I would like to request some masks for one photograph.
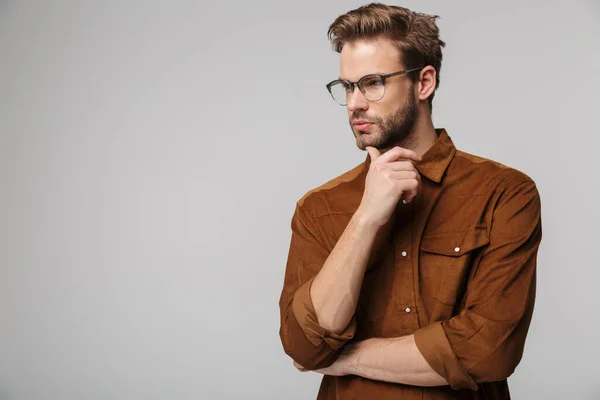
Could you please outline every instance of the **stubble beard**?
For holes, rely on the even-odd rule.
[[[367,118],[374,123],[373,128],[378,128],[379,132],[363,133],[353,131],[356,136],[357,146],[362,150],[366,150],[366,146],[371,146],[376,148],[383,153],[395,146],[399,146],[405,148],[410,148],[414,147],[414,135],[419,113],[414,96],[414,86],[409,91],[408,100],[405,104],[399,107],[389,116],[385,118],[379,117]],[[351,119],[368,119],[363,115],[359,112],[353,114]],[[364,138],[368,135],[370,139],[369,143],[365,143]]]

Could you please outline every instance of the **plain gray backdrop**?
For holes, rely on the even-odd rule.
[[[309,190],[361,163],[367,155],[356,148],[344,108],[333,103],[324,85],[339,75],[338,54],[332,51],[325,32],[335,17],[364,3],[355,1],[91,1],[0,1],[0,400],[104,399],[315,399],[321,375],[298,372],[280,346],[278,305],[290,236],[290,221],[296,201]],[[446,128],[458,148],[517,168],[534,178],[542,196],[544,234],[538,258],[538,290],[535,313],[522,362],[509,380],[514,399],[599,399],[599,238],[598,117],[600,85],[600,1],[419,1],[413,0],[395,4],[438,15],[442,39],[446,41],[440,86],[434,101],[434,125]]]

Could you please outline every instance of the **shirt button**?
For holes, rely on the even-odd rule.
[[[407,252],[406,251],[402,251],[401,255],[404,257],[408,256],[407,255]]]
[[[410,313],[411,309],[410,307],[406,307],[405,310],[406,313]]]
[[[460,249],[461,248],[457,247],[453,250],[458,253],[459,251],[460,253]]]

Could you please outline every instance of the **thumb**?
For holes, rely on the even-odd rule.
[[[381,156],[381,154],[377,148],[371,146],[367,146],[366,149],[370,156],[372,162],[373,161],[374,161]]]

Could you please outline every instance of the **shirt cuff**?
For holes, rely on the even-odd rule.
[[[452,388],[456,390],[466,388],[473,390],[478,390],[478,386],[461,364],[452,348],[442,327],[441,320],[418,330],[414,334],[415,343],[417,347],[430,366],[439,374],[446,379]]]
[[[310,294],[310,288],[314,279],[313,277],[298,289],[292,301],[292,309],[298,323],[304,332],[308,340],[316,347],[320,346],[324,342],[330,347],[337,351],[348,341],[353,338],[356,330],[356,317],[354,316],[344,331],[339,334],[329,331],[319,325],[317,316],[312,301]]]

